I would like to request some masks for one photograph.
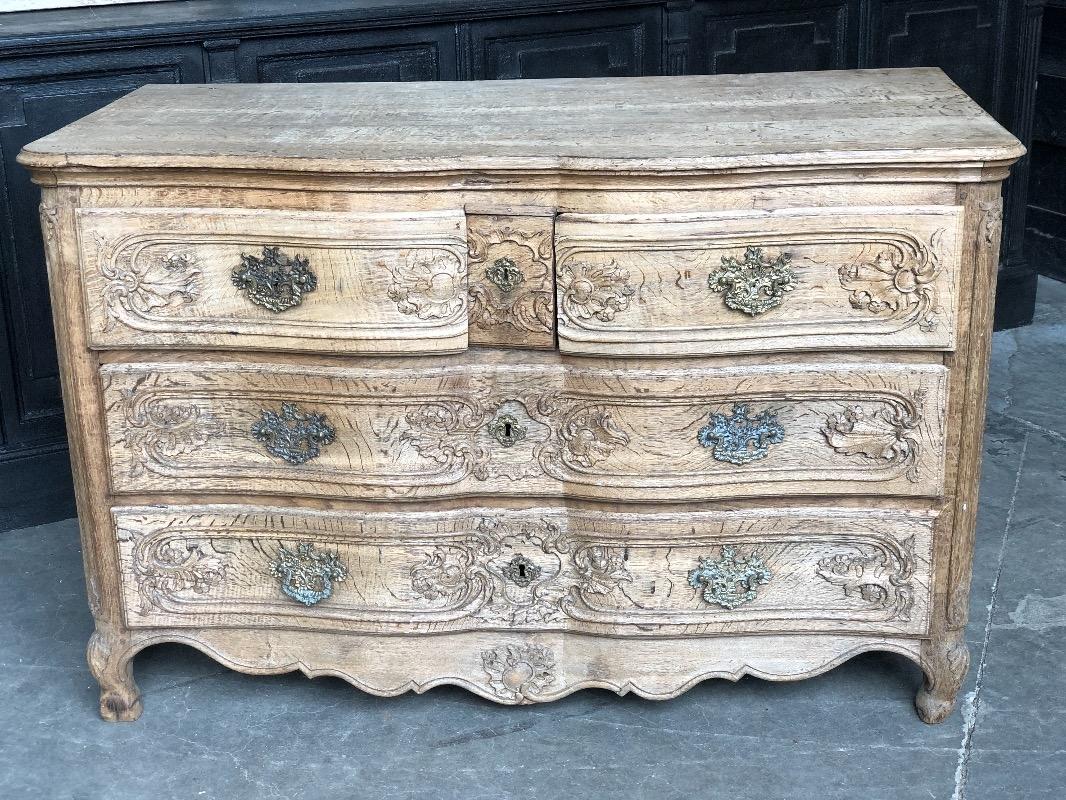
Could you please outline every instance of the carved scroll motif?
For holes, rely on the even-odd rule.
[[[919,480],[918,456],[921,445],[915,433],[922,419],[920,408],[924,402],[924,391],[914,392],[913,399],[891,402],[874,410],[860,405],[850,405],[840,412],[829,415],[823,433],[828,444],[839,454],[875,460],[905,467],[906,478],[913,483]]]
[[[612,261],[602,265],[570,260],[559,266],[557,279],[562,312],[572,319],[579,320],[595,319],[601,322],[611,322],[617,314],[626,310],[636,290],[629,282],[631,274]]]
[[[945,231],[939,228],[930,238],[928,245],[908,237],[885,246],[872,257],[860,257],[838,269],[840,286],[850,292],[849,301],[853,308],[891,319],[914,320],[922,331],[931,332],[939,323],[935,282],[941,272],[942,255],[940,246]]]
[[[466,308],[467,298],[467,267],[454,253],[436,250],[416,249],[407,252],[402,263],[391,267],[393,281],[388,290],[388,297],[395,302],[399,311],[404,314],[413,315],[423,320],[438,319],[448,319],[462,315]]]
[[[209,544],[183,541],[179,544],[169,537],[143,537],[134,544],[132,563],[133,575],[141,602],[139,613],[147,616],[153,608],[166,609],[166,603],[170,596],[183,591],[191,590],[199,594],[205,594],[222,584],[226,577],[227,567],[223,556],[214,552]],[[135,534],[120,528],[118,534],[119,541],[131,541]]]
[[[549,648],[535,644],[500,645],[499,647],[483,650],[481,654],[483,667],[489,679],[489,687],[500,697],[512,702],[532,701],[556,681],[555,670],[556,666],[554,654]]]
[[[850,554],[838,554],[821,559],[818,563],[817,574],[830,583],[843,589],[845,596],[861,598],[870,608],[888,612],[887,618],[909,621],[915,600],[912,579],[915,571],[914,548],[914,537],[910,537],[897,546],[866,544],[848,545],[857,552]]]
[[[193,253],[176,250],[164,250],[159,247],[129,248],[128,236],[109,244],[106,239],[96,234],[99,269],[106,280],[102,296],[108,313],[105,330],[111,330],[117,321],[126,321],[130,317],[146,319],[157,315],[161,311],[195,303],[203,291],[202,272]]]
[[[471,276],[469,290],[470,324],[484,330],[506,326],[522,332],[549,334],[553,331],[554,311],[551,275],[553,251],[551,221],[542,222],[542,218],[532,217],[513,222],[507,217],[474,217],[468,218],[468,263]]]

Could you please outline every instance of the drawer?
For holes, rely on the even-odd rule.
[[[943,486],[946,369],[941,365],[840,363],[726,368],[703,366],[616,369],[561,363],[547,354],[512,365],[497,353],[472,351],[461,365],[419,360],[399,367],[311,367],[264,363],[114,363],[101,367],[113,488],[119,492],[206,492],[386,499],[441,498],[483,495],[583,497],[625,501],[678,501],[778,495],[868,494],[940,496]]]
[[[840,631],[922,635],[928,630],[933,513],[880,510],[773,509],[640,515],[545,508],[519,511],[477,508],[443,512],[359,513],[220,505],[160,508],[121,507],[113,509],[122,573],[122,593],[128,626],[222,626],[336,628],[365,632],[435,632],[511,628],[631,635]]]
[[[78,209],[77,218],[90,341],[92,348],[200,348],[302,350],[345,353],[430,353],[460,351],[467,347],[467,283],[465,215],[460,211],[390,214],[281,211],[258,209]]]
[[[869,207],[804,209],[642,216],[562,214],[556,221],[557,294],[560,350],[578,354],[675,356],[808,349],[953,349],[957,326],[957,289],[963,217],[961,207]]]

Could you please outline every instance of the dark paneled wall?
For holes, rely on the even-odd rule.
[[[37,213],[38,193],[14,159],[23,145],[145,83],[449,80],[791,71],[869,67],[940,66],[972,96],[1024,141],[1028,135],[1042,0],[547,0],[519,3],[496,0],[250,0],[186,0],[182,2],[0,15],[0,353],[0,530],[73,514],[55,354]],[[1035,280],[1021,253],[1027,163],[1021,162],[1009,188],[998,320],[1019,325],[1031,319]]]
[[[1045,14],[1038,69],[1038,84],[1034,116],[1030,182],[1026,220],[1026,251],[1031,263],[1040,273],[1066,281],[1066,0],[1057,0],[1048,4]]]

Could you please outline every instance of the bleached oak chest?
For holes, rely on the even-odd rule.
[[[20,159],[42,187],[42,212],[91,606],[97,624],[88,649],[105,719],[135,719],[142,709],[130,662],[138,650],[163,640],[191,644],[238,671],[337,674],[380,696],[453,682],[500,703],[546,702],[587,686],[668,699],[707,677],[804,678],[870,649],[892,650],[919,662],[927,678],[916,705],[926,722],[948,716],[968,663],[964,639],[1000,218],[1000,183],[1023,148],[936,69],[709,77],[474,83],[148,87],[26,148]]]

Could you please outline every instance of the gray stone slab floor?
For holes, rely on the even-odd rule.
[[[52,800],[342,798],[463,798],[591,798],[847,800],[1064,800],[1066,790],[1066,285],[1044,281],[1035,325],[995,335],[970,627],[972,665],[959,710],[941,726],[924,726],[911,708],[920,670],[892,654],[864,654],[811,681],[792,683],[710,681],[667,703],[586,690],[552,704],[519,708],[501,707],[449,686],[392,699],[371,698],[336,679],[309,680],[298,675],[252,677],[230,672],[192,649],[164,644],[143,652],[134,663],[146,710],[137,724],[106,724],[97,718],[97,690],[83,659],[91,622],[86,603],[75,520],[0,534],[0,797]]]

